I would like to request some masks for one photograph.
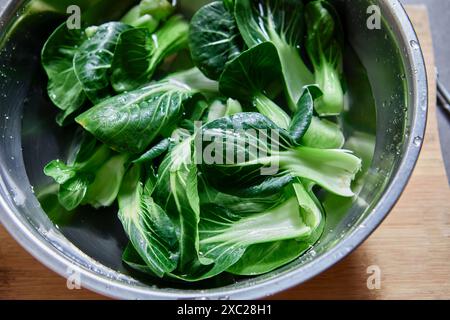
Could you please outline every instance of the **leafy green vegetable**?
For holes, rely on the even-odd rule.
[[[74,209],[82,203],[85,197],[89,187],[95,179],[96,172],[111,155],[111,151],[105,146],[103,145],[96,148],[95,150],[89,158],[81,162],[76,162],[65,164],[59,160],[55,160],[46,165],[43,172],[48,176],[52,177],[60,186],[58,197],[61,204],[69,211]],[[82,150],[83,146],[79,149]]]
[[[169,135],[180,120],[183,112],[183,103],[194,95],[195,91],[183,84],[168,81],[164,81],[107,99],[77,117],[76,121],[97,138],[116,151],[128,153],[139,153],[149,146],[152,141],[159,136]]]
[[[110,91],[109,73],[114,54],[119,37],[124,31],[132,29],[131,27],[125,24],[117,22],[110,22],[95,28],[92,34],[78,49],[73,59],[75,73],[82,86],[85,93],[93,103],[98,103],[110,95]]]
[[[316,82],[323,91],[323,95],[319,100],[315,106],[317,113],[322,116],[337,115],[343,111],[344,101],[344,95],[341,83],[341,74],[343,57],[341,44],[339,42],[339,35],[342,35],[342,31],[339,27],[339,23],[332,13],[333,8],[328,2],[321,0],[317,0],[308,3],[305,8],[306,19],[308,27],[307,40],[307,50],[309,57],[314,65]]]
[[[242,185],[254,184],[261,180],[262,169],[274,169],[280,174],[288,174],[313,181],[325,189],[335,194],[347,197],[354,196],[350,185],[361,166],[361,161],[349,152],[344,150],[333,150],[317,149],[300,146],[295,146],[289,134],[265,117],[258,113],[245,113],[219,119],[204,126],[201,134],[208,137],[211,143],[202,145],[203,153],[207,150],[234,150],[246,156],[236,157],[235,163],[204,163],[203,166],[210,182],[217,187],[223,186],[230,182]],[[246,129],[263,130],[264,135],[255,135]],[[280,142],[266,137],[270,134],[276,133]],[[232,135],[235,139],[226,139]]]
[[[277,241],[260,244],[256,244],[248,247],[239,261],[226,270],[229,272],[237,275],[248,276],[254,276],[270,272],[296,259],[303,253],[310,248],[310,243],[306,241],[299,241],[295,239],[290,239],[288,240]]]
[[[45,44],[42,50],[41,59],[42,64],[49,78],[48,87],[48,93],[51,100],[63,112],[59,118],[59,123],[62,124],[67,117],[82,107],[87,99],[82,86],[76,75],[73,62],[75,56],[78,51],[78,47],[85,41],[86,37],[84,31],[76,29],[70,30],[67,27],[65,22],[54,31]]]
[[[264,90],[273,82],[281,78],[281,67],[276,49],[273,44],[267,42],[258,45],[244,52],[228,64],[220,77],[219,86],[221,93],[236,99],[244,101],[252,105],[262,114],[266,116],[282,128],[287,128],[290,123],[290,116],[264,94]]]
[[[95,178],[89,186],[83,202],[89,204],[95,208],[111,206],[117,197],[125,172],[126,166],[129,156],[125,154],[121,154],[112,157],[99,168],[95,174]]]
[[[202,208],[202,216],[199,227],[200,242],[200,254],[203,256],[215,261],[215,268],[229,268],[238,262],[243,256],[245,251],[249,246],[261,244],[266,244],[287,239],[303,239],[308,238],[311,233],[311,229],[304,224],[299,213],[300,209],[295,198],[292,198],[281,205],[268,211],[248,216],[243,216],[237,213],[231,212],[218,206],[214,206]]]
[[[81,22],[88,24],[100,24],[105,22],[119,19],[130,6],[137,1],[133,0],[122,0],[111,5],[111,0],[32,0],[34,1],[27,2],[20,17],[17,21],[17,25],[25,19],[32,17],[42,18],[43,15],[53,18],[67,18],[68,10],[70,6],[75,5],[79,7],[81,12]]]
[[[302,2],[295,0],[235,0],[235,16],[238,27],[243,38],[248,47],[253,47],[264,42],[269,41],[276,47],[280,60],[290,107],[295,110],[303,87],[314,83],[313,76],[301,58],[299,49],[303,44],[304,16],[303,12],[304,8]]]
[[[166,152],[169,148],[171,144],[171,140],[168,138],[162,140],[142,155],[137,159],[132,162],[139,164],[140,163],[152,162],[151,161],[157,158]]]
[[[298,181],[292,185],[294,187],[297,204],[300,211],[300,217],[305,225],[312,229],[309,236],[298,239],[292,239],[254,244],[247,248],[239,261],[226,270],[237,275],[257,275],[269,272],[296,259],[316,242],[322,234],[324,225],[324,214],[321,205],[312,191],[312,183],[305,183]],[[293,207],[291,212],[296,212]],[[282,194],[289,194],[287,191]],[[295,202],[295,198],[290,200]]]
[[[121,22],[128,24],[134,27],[142,27],[147,29],[151,32],[155,31],[159,25],[161,20],[163,20],[173,14],[175,7],[170,3],[166,0],[144,0],[134,7],[126,14],[125,14],[121,20]]]
[[[112,205],[117,200],[119,217],[129,241],[121,257],[128,267],[151,276],[178,282],[196,282],[223,274],[245,276],[261,275],[292,262],[314,245],[322,235],[326,218],[320,195],[327,211],[340,201],[329,202],[330,196],[349,198],[359,191],[361,160],[349,151],[341,149],[345,141],[340,118],[324,119],[320,117],[341,114],[343,109],[342,70],[342,30],[337,13],[329,3],[323,0],[300,1],[296,0],[226,0],[210,2],[195,13],[193,4],[183,3],[179,11],[193,17],[189,23],[176,13],[175,3],[167,0],[143,0],[133,7],[129,2],[107,8],[105,0],[95,0],[91,6],[81,0],[79,4],[92,9],[82,17],[87,26],[80,30],[70,30],[63,24],[49,38],[42,51],[42,63],[49,78],[48,90],[50,98],[61,111],[57,121],[62,125],[72,116],[79,125],[65,162],[54,160],[44,168],[44,173],[55,180],[40,196],[43,206],[56,221],[75,216],[77,206],[88,205],[97,208]],[[52,0],[40,0],[37,6],[47,3],[51,11],[62,13],[61,6]],[[127,10],[120,22],[108,18],[111,12]],[[302,58],[303,51],[310,57],[314,71],[313,76]],[[95,7],[105,11],[105,19],[101,19]]]
[[[71,222],[74,212],[66,210],[60,203],[58,197],[59,185],[56,183],[52,183],[45,186],[35,189],[35,194],[42,208],[52,222],[60,226],[64,226]]]
[[[311,130],[311,124],[313,120],[313,116],[314,102],[317,98],[321,97],[322,93],[316,86],[307,86],[303,88],[303,92],[297,104],[297,110],[290,124],[289,129],[289,133],[292,138],[296,144],[301,144],[305,135]],[[311,145],[306,144],[307,147]]]
[[[73,151],[74,155],[71,156],[71,161],[66,164],[59,160],[55,160],[49,163],[44,169],[44,173],[54,179],[57,183],[62,184],[66,182],[77,175],[78,172],[83,171],[91,171],[102,165],[106,159],[108,159],[112,152],[104,145],[99,146],[91,144],[92,137],[81,140],[81,145]],[[84,154],[81,153],[88,147],[92,153],[86,159]]]
[[[200,225],[200,252],[207,257],[217,245],[221,246],[235,244],[245,246],[252,244],[263,243],[287,239],[298,239],[309,235],[311,229],[304,224],[301,218],[297,201],[293,198],[280,206],[269,211],[245,217],[217,208],[209,210],[205,210]]]
[[[89,185],[92,183],[93,179],[91,174],[79,173],[75,177],[70,179],[59,186],[58,199],[60,203],[65,209],[69,211],[73,210],[79,206],[83,201],[86,195]]]
[[[242,112],[242,107],[239,101],[229,98],[226,102],[219,98],[215,100],[210,104],[207,117],[205,122],[210,122],[225,116],[234,114]]]
[[[222,0],[223,4],[228,11],[233,13],[234,11],[234,4],[235,0]]]
[[[158,27],[159,21],[151,15],[142,13],[139,4],[131,9],[127,14],[122,17],[121,22],[134,27],[141,28],[147,28],[150,32],[154,32]]]
[[[331,121],[324,119],[320,119],[316,117],[313,117],[309,128],[305,134],[302,138],[301,143],[306,146],[314,148],[327,149],[339,149],[343,147],[345,142],[345,138],[339,126]]]
[[[164,0],[142,0],[139,5],[140,11],[144,14],[148,14],[159,20],[161,20],[165,19],[169,16],[175,11],[175,6],[170,2],[172,1]]]
[[[194,67],[190,69],[170,74],[165,80],[169,80],[173,82],[177,82],[181,84],[185,84],[193,89],[206,94],[217,94],[219,90],[218,82],[206,78],[203,74],[199,69]]]
[[[321,213],[319,223],[315,228],[312,228],[312,233],[308,238],[303,240],[293,239],[278,241],[253,245],[247,248],[244,254],[239,261],[228,269],[226,271],[239,275],[252,276],[266,273],[278,268],[296,259],[305,252],[311,248],[315,244],[322,234],[325,224],[324,213],[320,204],[311,191],[308,191],[312,200],[317,202],[316,208]],[[300,204],[301,210],[308,210]],[[304,211],[303,212],[303,220],[307,216]]]
[[[145,271],[150,272],[158,277],[162,277],[176,268],[179,256],[178,254],[179,246],[177,235],[177,229],[163,209],[155,203],[151,196],[152,192],[152,181],[150,178],[144,185],[141,181],[142,170],[139,165],[134,165],[126,175],[118,196],[119,208],[119,217],[130,240],[134,248],[146,265]]]
[[[200,218],[200,203],[197,186],[197,169],[194,159],[194,154],[192,151],[192,139],[188,138],[175,146],[162,162],[158,171],[158,181],[155,188],[155,199],[162,204],[162,208],[167,212],[169,216],[180,228],[179,240],[181,249],[179,262],[177,271],[182,274],[190,270],[192,266],[199,262],[198,249],[198,225]]]
[[[285,193],[281,186],[279,192],[275,193],[267,194],[256,193],[249,197],[248,196],[243,199],[239,194],[239,196],[226,193],[220,192],[215,189],[204,179],[200,179],[199,192],[201,205],[215,205],[219,204],[233,212],[237,212],[241,214],[252,214],[267,211],[280,205],[287,200],[288,197],[286,191]]]
[[[322,148],[342,148],[344,141],[344,137],[338,126],[327,120],[320,120],[313,116],[314,102],[322,98],[322,92],[318,87],[313,85],[303,87],[295,109],[297,110],[292,118],[279,106],[264,94],[264,89],[269,87],[271,81],[278,79],[281,71],[275,48],[271,43],[266,42],[246,51],[228,64],[222,75],[219,83],[221,92],[225,95],[239,99],[255,106],[257,110],[281,128],[288,129],[291,135],[297,143],[301,143],[306,146]]]
[[[75,139],[66,164],[59,160],[55,160],[49,163],[44,169],[44,173],[54,179],[56,183],[60,185],[58,193],[58,198],[60,203],[66,210],[70,211],[82,204],[88,204],[96,208],[110,206],[116,198],[125,172],[127,163],[129,156],[125,154],[116,154],[106,146],[98,143],[92,136],[85,134]]]
[[[153,35],[147,28],[136,28],[123,32],[120,37],[113,60],[111,82],[113,87],[117,92],[121,92],[133,90],[142,85],[149,82],[153,75],[157,67],[163,60],[163,59],[187,46],[188,33],[189,25],[179,16],[173,16],[157,31]]]
[[[240,35],[235,22],[234,17],[224,6],[223,1],[215,1],[201,8],[194,16],[191,21],[189,36],[189,45],[191,52],[193,61],[206,76],[217,81],[224,70],[225,65],[239,55],[242,47]]]
[[[49,97],[56,106],[62,110],[57,119],[60,125],[64,124],[68,117],[79,110],[86,102],[88,97],[95,104],[110,95],[110,89],[109,72],[119,36],[122,32],[132,27],[118,22],[110,22],[99,26],[93,26],[83,30],[69,29],[65,23],[59,26],[46,42],[42,51],[42,64],[49,78],[48,89]]]

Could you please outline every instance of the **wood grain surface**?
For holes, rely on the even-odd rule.
[[[427,61],[430,93],[430,106],[427,132],[422,152],[415,172],[406,190],[398,203],[387,219],[367,241],[354,252],[340,263],[307,283],[274,296],[273,299],[450,299],[450,189],[446,179],[440,148],[436,117],[436,92],[433,50],[427,12],[425,6],[409,6],[408,11],[417,31]],[[45,267],[33,258],[14,241],[0,225],[0,299],[104,299],[104,297],[85,289],[77,290],[69,290],[66,286],[66,280]],[[381,269],[381,289],[368,290],[367,285],[367,268],[374,265]]]

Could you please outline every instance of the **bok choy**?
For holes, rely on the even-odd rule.
[[[79,206],[116,208],[117,216],[129,241],[123,252],[123,262],[129,270],[173,282],[195,282],[228,274],[238,277],[264,274],[294,261],[314,246],[325,231],[327,213],[322,204],[324,194],[350,198],[355,196],[353,182],[363,163],[350,149],[341,126],[346,101],[341,83],[345,78],[342,68],[344,43],[338,15],[330,3],[324,0],[222,0],[209,2],[193,14],[185,15],[176,1],[158,0],[142,0],[123,15],[120,20],[97,25],[83,25],[80,30],[69,30],[63,22],[50,36],[42,50],[42,64],[49,79],[47,89],[50,100],[60,111],[56,121],[69,132],[74,132],[74,141],[66,157],[49,162],[43,170],[53,184],[47,189],[44,200],[57,199],[59,206],[45,206],[53,216],[58,209],[64,216],[75,215]]]

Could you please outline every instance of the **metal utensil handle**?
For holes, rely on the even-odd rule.
[[[437,79],[437,96],[439,104],[444,111],[450,116],[450,94],[439,79]]]

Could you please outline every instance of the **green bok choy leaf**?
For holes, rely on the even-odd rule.
[[[275,47],[278,53],[280,61],[290,107],[295,110],[303,87],[314,83],[314,79],[310,71],[302,59],[300,53],[300,49],[303,45],[304,25],[304,7],[302,1],[292,0],[235,0],[235,9],[234,14],[239,30],[248,47],[253,47],[264,42],[271,42]]]

